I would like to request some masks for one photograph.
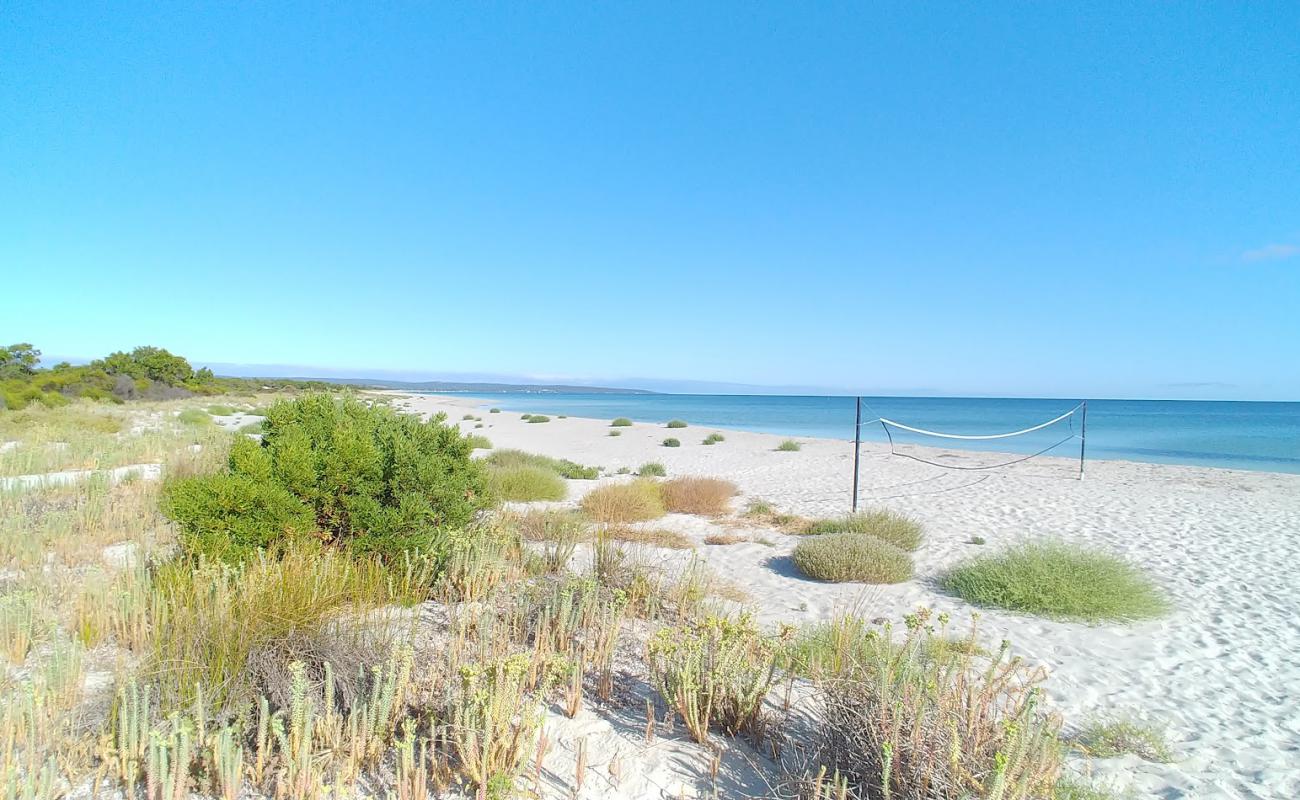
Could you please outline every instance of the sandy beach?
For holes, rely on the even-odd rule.
[[[864,606],[871,616],[896,619],[922,605],[967,621],[973,607],[938,590],[935,577],[960,560],[1026,538],[1058,537],[1118,554],[1144,569],[1165,590],[1174,610],[1158,621],[1126,625],[1066,623],[990,610],[980,610],[980,638],[993,647],[1008,638],[1017,654],[1048,669],[1050,701],[1065,715],[1067,729],[1092,719],[1127,715],[1165,726],[1175,757],[1171,764],[1150,763],[1133,756],[1091,761],[1087,770],[1102,783],[1145,798],[1290,797],[1300,795],[1300,719],[1293,700],[1300,695],[1300,571],[1300,476],[1294,475],[1111,461],[1089,461],[1084,479],[1077,479],[1077,459],[1042,458],[988,473],[943,470],[891,455],[880,446],[863,444],[861,507],[881,507],[915,516],[926,528],[914,579],[891,587],[818,583],[800,575],[788,558],[798,538],[767,527],[740,531],[750,540],[730,545],[706,545],[705,536],[725,532],[718,521],[676,513],[654,524],[687,534],[699,546],[694,550],[656,553],[668,570],[696,556],[745,589],[763,624],[816,622],[850,606]],[[628,479],[613,473],[653,460],[664,464],[670,476],[717,476],[740,486],[736,507],[760,497],[785,512],[817,517],[845,513],[850,504],[852,447],[847,441],[803,438],[798,452],[777,452],[781,436],[696,427],[667,432],[662,424],[637,423],[611,438],[607,420],[553,417],[547,424],[528,424],[516,413],[488,414],[487,404],[461,396],[398,395],[393,405],[420,414],[444,413],[464,430],[487,435],[496,448],[516,448],[605,468],[599,481],[569,481],[569,497],[559,505],[574,506],[594,485]],[[624,772],[671,773],[661,755],[642,753],[625,759]],[[607,724],[589,720],[588,740],[619,734]],[[716,430],[725,434],[725,443],[704,447],[702,437]],[[682,440],[679,449],[660,445],[669,434]],[[482,428],[460,418],[468,412],[482,417]],[[668,778],[650,781],[671,796]]]

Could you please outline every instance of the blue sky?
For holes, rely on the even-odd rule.
[[[552,380],[680,379],[893,392],[1052,396],[1300,399],[1300,4],[696,4],[145,4],[21,3],[0,6],[0,339],[34,342],[48,354],[86,357],[150,342],[203,362],[290,365],[359,373],[535,376]]]

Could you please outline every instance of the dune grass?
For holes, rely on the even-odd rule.
[[[798,544],[792,555],[795,566],[806,575],[815,579],[830,582],[860,582],[876,584],[891,584],[906,581],[912,577],[913,567],[910,555],[902,549],[869,535],[856,533],[831,533],[809,537]]]
[[[568,493],[563,478],[554,471],[536,466],[518,465],[505,467],[495,467],[487,471],[488,485],[494,497],[501,500],[517,502],[550,501],[563,500]]]
[[[235,409],[228,405],[212,405],[207,407],[207,412],[212,415],[217,416],[230,416],[235,413]]]
[[[639,467],[636,474],[641,477],[665,477],[667,473],[663,464],[658,462],[646,462]]]
[[[713,445],[725,441],[725,437],[723,435],[716,433],[711,433],[702,440],[702,445]]]
[[[796,452],[801,450],[801,445],[797,440],[787,439],[780,443],[775,449],[776,451],[783,452]]]
[[[682,446],[680,442],[677,438],[670,437],[666,438],[662,441],[662,446],[667,447],[674,448]]]
[[[712,534],[705,537],[704,541],[706,544],[722,546],[751,541],[747,537],[736,534],[729,534]]]
[[[812,535],[832,533],[852,533],[869,534],[906,551],[914,551],[919,547],[922,537],[922,530],[920,524],[911,518],[888,510],[880,509],[835,518],[812,520],[802,532]]]
[[[610,427],[627,427],[633,425],[633,421],[625,417],[620,417],[615,419],[610,423]]]
[[[671,512],[715,516],[725,513],[729,510],[730,501],[738,492],[737,486],[732,482],[716,478],[682,477],[661,483],[660,488],[665,507]]]
[[[503,449],[493,453],[483,461],[491,467],[498,468],[528,466],[550,471],[563,478],[575,480],[591,480],[597,478],[600,472],[600,467],[581,465],[566,459],[558,459],[513,449]]]
[[[663,516],[666,512],[659,486],[656,482],[642,478],[626,483],[611,484],[599,487],[586,494],[581,501],[581,509],[593,521],[612,524],[646,521]]]
[[[543,415],[530,415],[526,421],[531,424],[547,423],[551,421],[550,417]]]
[[[1112,758],[1128,754],[1136,755],[1144,760],[1157,763],[1170,763],[1175,759],[1167,742],[1164,730],[1160,727],[1132,717],[1112,717],[1090,721],[1073,738],[1074,745],[1091,758]]]
[[[492,449],[492,443],[487,437],[475,434],[466,436],[466,440],[470,443],[471,449],[483,449],[488,450]]]
[[[677,419],[672,419],[665,424],[667,428],[675,429],[688,427],[688,423],[683,420]]]
[[[196,408],[185,408],[178,413],[177,420],[183,424],[199,426],[207,425],[213,422],[212,417],[206,411]]]
[[[1109,621],[1124,622],[1154,618],[1168,612],[1168,602],[1155,586],[1139,569],[1112,555],[1058,540],[1021,543],[997,554],[980,557],[958,566],[942,577],[941,584],[946,590],[976,605],[1000,608],[1063,620],[1095,623]]]
[[[678,532],[661,528],[640,528],[623,525],[609,525],[604,532],[605,536],[611,540],[671,549],[693,549],[695,545],[690,538]]]

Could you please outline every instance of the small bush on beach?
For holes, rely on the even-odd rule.
[[[787,439],[780,443],[775,449],[776,451],[783,452],[795,452],[801,450],[801,444],[797,441],[791,439]]]
[[[625,417],[620,417],[613,420],[610,424],[611,427],[625,427],[632,426],[634,422],[630,419]]]
[[[178,421],[184,424],[189,425],[201,426],[211,424],[213,420],[211,416],[205,410],[194,408],[185,408],[177,416]]]
[[[494,414],[496,414],[501,413],[501,409],[496,407],[494,407],[489,409],[489,413]]]
[[[609,437],[617,437],[621,435],[621,431],[617,430],[611,430],[607,432]]]
[[[673,448],[680,447],[680,441],[675,438],[670,437],[666,438],[662,441],[662,446],[667,447]]]
[[[815,520],[809,523],[803,533],[817,535],[829,533],[853,533],[868,534],[904,550],[915,551],[920,545],[922,534],[921,525],[911,518],[886,510],[875,510],[829,519]]]
[[[490,468],[487,473],[487,482],[492,495],[502,500],[514,502],[553,501],[563,500],[567,494],[567,488],[562,477],[552,470],[537,466],[523,465]]]
[[[645,521],[662,517],[666,513],[658,483],[641,478],[627,483],[610,484],[596,488],[582,497],[581,506],[584,513],[594,521],[604,523],[625,523]]]
[[[232,445],[227,473],[180,479],[169,484],[163,508],[180,528],[182,542],[201,548],[188,554],[227,559],[249,555],[249,529],[263,518],[280,522],[301,517],[290,497],[309,510],[315,522],[315,533],[321,540],[359,552],[379,553],[392,559],[407,550],[430,546],[439,528],[463,526],[491,500],[481,467],[470,459],[470,443],[454,428],[435,421],[427,422],[351,398],[340,400],[326,394],[308,394],[296,400],[279,402],[268,411],[261,443],[243,436]],[[273,527],[262,534],[263,539],[283,534]],[[283,533],[293,532],[297,526],[284,523]]]
[[[515,449],[503,449],[493,453],[483,460],[488,466],[500,468],[522,466],[528,466],[551,471],[563,478],[573,480],[592,480],[599,477],[600,467],[584,466],[565,459],[557,459],[542,455],[529,453]]]
[[[551,421],[550,417],[543,415],[530,415],[526,421],[531,424],[546,423]]]
[[[492,443],[488,438],[481,435],[474,434],[466,436],[466,440],[469,444],[472,450],[483,449],[489,450],[492,449]]]
[[[806,538],[797,545],[792,555],[793,562],[801,572],[814,579],[830,582],[860,582],[876,584],[890,584],[904,582],[912,577],[913,567],[910,555],[905,551],[889,543],[864,534],[848,533],[830,533]]]
[[[713,445],[725,441],[725,437],[720,434],[712,433],[705,437],[702,441],[702,445]]]
[[[462,416],[462,421],[473,421],[475,418],[472,413],[468,413]]]
[[[666,427],[674,429],[681,428],[685,428],[689,426],[685,421],[678,419],[673,419],[666,423]]]
[[[1021,544],[999,553],[977,558],[951,570],[940,580],[945,589],[971,603],[1061,619],[1089,622],[1142,620],[1160,616],[1168,610],[1167,602],[1150,580],[1137,568],[1114,556],[1061,541],[1049,540]]]
[[[604,531],[604,536],[610,540],[640,544],[671,549],[691,549],[695,546],[690,538],[678,532],[660,528],[638,528],[621,525],[610,525]]]
[[[1168,763],[1174,760],[1163,729],[1128,716],[1091,721],[1073,737],[1073,743],[1089,757],[1098,758],[1111,758],[1129,754],[1135,755],[1144,760],[1157,763]]]
[[[713,478],[682,477],[664,482],[660,486],[665,506],[669,512],[716,516],[727,512],[731,500],[738,492],[737,486],[729,481]]]
[[[641,465],[638,469],[636,474],[641,477],[666,477],[666,469],[663,464],[656,462],[648,462]]]

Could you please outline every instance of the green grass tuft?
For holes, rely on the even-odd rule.
[[[703,445],[713,445],[725,441],[725,437],[717,433],[710,433],[702,442]]]
[[[1074,738],[1075,745],[1087,755],[1094,758],[1111,758],[1129,754],[1135,755],[1144,760],[1157,763],[1171,763],[1174,759],[1162,728],[1133,718],[1112,718],[1093,721],[1083,728]]]
[[[681,444],[679,440],[675,438],[670,437],[664,439],[661,446],[675,448],[680,446]]]
[[[494,496],[506,501],[527,502],[546,500],[554,501],[564,499],[567,493],[566,485],[561,477],[553,471],[535,466],[520,465],[508,467],[490,469],[487,474],[489,487]]]
[[[565,459],[557,459],[513,449],[504,449],[493,453],[483,461],[491,467],[499,468],[527,466],[550,471],[563,478],[577,480],[593,480],[599,476],[600,468],[593,466],[584,466]]]
[[[212,405],[207,408],[208,413],[215,416],[230,416],[235,413],[235,409],[228,405]]]
[[[785,452],[795,452],[801,450],[801,444],[795,440],[787,439],[780,443],[775,449],[776,451]]]
[[[183,410],[178,414],[177,419],[184,424],[200,426],[211,424],[213,420],[211,416],[204,410],[195,408],[188,408]]]
[[[942,585],[948,591],[976,605],[995,607],[1060,619],[1089,622],[1142,620],[1160,616],[1168,611],[1168,603],[1158,589],[1140,570],[1117,557],[1065,542],[1049,540],[1018,545],[1001,553],[977,558],[953,569],[942,578]]]
[[[666,469],[663,464],[656,462],[648,462],[641,465],[636,474],[642,477],[666,477]]]
[[[496,414],[501,413],[501,409],[499,408],[494,407],[494,408],[489,409],[489,413],[494,414]]]
[[[546,423],[551,421],[550,417],[543,415],[532,415],[528,417],[526,421],[533,424],[540,423]]]
[[[611,430],[608,432],[608,436],[613,437],[617,437],[621,435],[621,431],[615,430]]]
[[[610,424],[611,427],[625,427],[632,426],[633,422],[628,418],[624,417],[620,417],[613,420]]]
[[[919,547],[922,537],[922,532],[920,524],[908,517],[886,510],[874,510],[830,519],[816,520],[810,523],[804,532],[813,535],[832,533],[856,533],[869,534],[904,550],[914,551]]]
[[[666,427],[674,429],[687,427],[688,425],[685,421],[678,419],[673,419],[666,423]]]
[[[861,582],[877,584],[890,584],[904,582],[913,576],[913,564],[909,554],[898,547],[866,534],[848,533],[832,533],[810,537],[800,542],[792,556],[795,566],[806,575],[815,579],[830,582]]]
[[[466,439],[470,444],[471,449],[483,449],[488,450],[492,449],[492,443],[487,437],[475,434],[467,436]]]

